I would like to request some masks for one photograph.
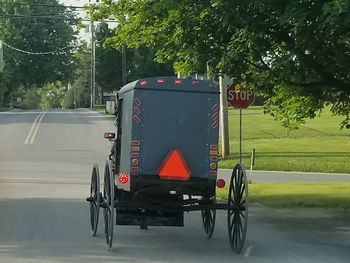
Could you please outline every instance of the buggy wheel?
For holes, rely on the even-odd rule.
[[[227,212],[228,232],[230,245],[232,250],[238,254],[242,250],[246,236],[248,216],[248,208],[249,204],[248,193],[248,183],[246,174],[242,164],[238,164],[234,167],[230,182],[228,197],[228,208]]]
[[[115,209],[114,208],[114,191],[115,187],[114,182],[114,175],[112,171],[111,162],[107,161],[105,166],[104,177],[104,189],[103,194],[104,210],[105,232],[105,238],[107,249],[108,250],[110,251],[112,247],[113,239],[114,216]]]
[[[216,213],[216,209],[208,209],[206,210],[201,210],[202,222],[203,227],[208,239],[210,239],[211,238],[214,231],[215,225]],[[214,198],[212,201],[213,204],[216,204],[216,199],[214,196]]]
[[[91,181],[90,192],[90,222],[91,232],[92,236],[96,236],[97,228],[98,228],[99,214],[100,194],[100,182],[99,169],[97,164],[94,164],[92,171]]]

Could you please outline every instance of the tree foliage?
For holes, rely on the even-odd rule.
[[[350,3],[346,0],[273,0],[264,1],[256,0],[180,0],[176,1],[166,0],[122,0],[116,1],[104,0],[100,6],[90,5],[90,15],[95,19],[114,17],[119,23],[114,35],[106,41],[117,48],[124,44],[131,48],[137,48],[145,45],[156,50],[156,61],[173,61],[176,71],[188,74],[201,71],[207,62],[214,73],[224,72],[242,87],[254,89],[267,98],[266,111],[283,120],[286,127],[295,128],[307,117],[315,117],[315,112],[330,104],[333,112],[344,116],[342,127],[350,128]]]
[[[38,90],[38,94],[39,94],[41,99],[40,102],[40,108],[42,109],[46,109],[59,108],[63,107],[64,98],[66,94],[66,89],[59,80],[55,82],[45,84],[43,87]]]
[[[26,109],[35,109],[39,108],[40,103],[41,99],[40,96],[35,88],[31,88],[24,91],[23,92],[23,107]]]
[[[58,0],[28,0],[24,3],[13,0],[9,0],[0,4],[0,39],[14,48],[35,53],[51,52],[53,53],[42,55],[36,55],[18,51],[4,45],[4,50],[5,74],[9,77],[6,84],[10,90],[14,90],[23,85],[24,87],[39,86],[49,82],[54,82],[58,80],[67,81],[71,77],[72,67],[71,61],[77,33],[74,27],[76,23],[75,17],[72,11],[68,9],[54,6],[59,6]]]
[[[101,22],[100,29],[96,36],[97,47],[96,48],[96,81],[98,86],[104,91],[110,92],[118,89],[123,86],[122,79],[122,59],[121,48],[116,48],[110,45],[108,40],[113,36],[113,30],[109,29],[107,24]],[[154,61],[155,53],[153,49],[142,46],[131,48],[126,49],[126,73],[127,82],[129,82],[142,78],[154,76],[174,75],[174,72],[170,63],[158,63]]]
[[[90,103],[91,79],[91,50],[86,49],[86,44],[82,44],[74,55],[74,63],[75,69],[73,73],[73,82],[72,86],[68,92],[64,101],[64,106],[67,108],[84,108],[89,107]]]

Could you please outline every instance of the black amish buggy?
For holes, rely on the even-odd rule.
[[[112,246],[114,225],[136,225],[145,230],[150,226],[184,226],[184,212],[201,211],[203,228],[209,239],[213,234],[217,209],[227,210],[227,217],[229,240],[232,250],[238,253],[242,250],[246,234],[248,214],[248,190],[247,179],[244,168],[239,164],[235,165],[229,185],[228,201],[224,203],[216,202],[216,187],[223,188],[226,181],[217,177],[218,158],[219,112],[220,107],[218,86],[210,81],[183,79],[172,77],[161,77],[138,80],[123,87],[118,94],[116,118],[116,132],[105,133],[105,137],[113,143],[109,157],[104,168],[103,191],[100,193],[100,180],[98,164],[94,165],[92,171],[90,195],[87,199],[90,203],[90,220],[92,235],[96,235],[99,218],[99,209],[103,208],[104,216],[106,245],[109,251]]]

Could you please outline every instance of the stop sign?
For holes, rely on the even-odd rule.
[[[252,104],[254,103],[255,99],[255,94],[253,91],[247,90],[236,90],[236,84],[232,84],[228,87],[227,92],[227,99],[230,104],[235,108],[247,108]]]

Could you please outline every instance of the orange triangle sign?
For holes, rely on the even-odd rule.
[[[179,150],[175,149],[170,152],[165,159],[161,166],[159,170],[159,175],[161,179],[166,180],[175,180],[186,181],[190,178],[191,172],[183,156]]]

